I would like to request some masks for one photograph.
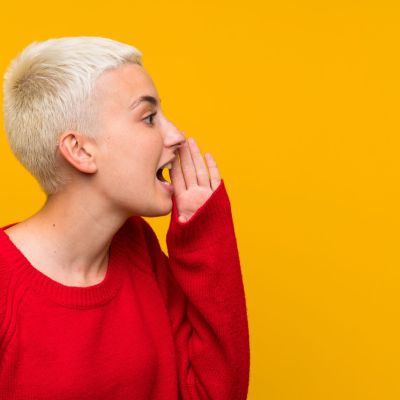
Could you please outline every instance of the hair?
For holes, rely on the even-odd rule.
[[[142,65],[141,59],[142,54],[137,48],[108,38],[83,36],[47,39],[46,41],[31,43],[11,62],[4,76],[4,123],[8,142],[14,154],[21,164],[35,177],[43,191],[48,195],[56,193],[68,182],[60,166],[57,148],[59,135],[68,130],[75,130],[89,138],[96,139],[98,108],[94,91],[96,80],[105,70],[114,69],[123,64],[130,63]]]

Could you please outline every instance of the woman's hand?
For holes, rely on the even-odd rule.
[[[171,182],[174,188],[174,194],[180,222],[186,222],[207,200],[220,184],[221,180],[219,172],[215,161],[209,152],[205,156],[209,172],[209,174],[202,155],[196,142],[193,138],[189,138],[179,149],[179,160],[177,156],[173,163],[170,172]]]

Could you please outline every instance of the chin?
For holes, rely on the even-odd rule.
[[[168,198],[160,199],[159,202],[158,206],[154,205],[154,207],[149,208],[145,211],[141,213],[141,216],[146,217],[156,217],[165,216],[171,213],[173,204],[172,201],[172,197]]]
[[[170,214],[172,210],[172,198],[171,198],[165,202],[168,204],[162,209],[160,209],[158,216],[164,216]]]

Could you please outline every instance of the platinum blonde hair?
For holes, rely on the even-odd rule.
[[[90,138],[96,139],[96,124],[98,112],[94,91],[96,79],[104,72],[126,63],[142,64],[140,51],[132,46],[106,38],[84,36],[74,37],[55,38],[40,42],[34,42],[27,46],[10,64],[4,76],[4,121],[8,143],[19,162],[35,177],[43,191],[48,195],[58,192],[68,181],[62,172],[58,158],[57,143],[59,136],[67,130],[75,130]]]

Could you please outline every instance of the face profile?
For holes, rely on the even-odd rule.
[[[123,207],[127,214],[149,216],[165,215],[171,211],[173,189],[161,177],[161,167],[169,164],[178,156],[177,150],[185,141],[185,135],[163,114],[158,93],[151,78],[142,66],[135,64],[127,64],[102,74],[96,82],[95,97],[98,102],[99,112],[98,128],[96,141],[88,141],[72,132],[65,132],[59,139],[59,151],[75,171],[72,171],[78,181],[83,180],[85,185],[90,185],[117,207]]]

